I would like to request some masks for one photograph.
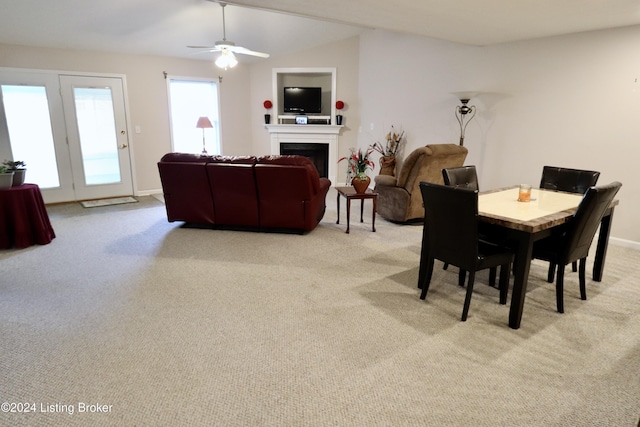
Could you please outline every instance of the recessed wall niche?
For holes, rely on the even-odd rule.
[[[321,111],[318,113],[310,113],[306,114],[311,124],[335,124],[336,80],[336,68],[273,68],[273,85],[274,113],[277,115],[277,124],[290,124],[295,123],[296,112],[284,112],[284,89],[287,87],[321,88]]]

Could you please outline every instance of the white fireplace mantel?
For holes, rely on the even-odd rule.
[[[271,154],[276,155],[280,154],[280,143],[305,143],[328,144],[329,148],[328,171],[328,177],[335,186],[337,182],[338,141],[340,132],[343,126],[333,125],[303,125],[271,124],[265,126],[270,134],[271,140]]]

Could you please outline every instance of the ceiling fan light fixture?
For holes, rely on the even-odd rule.
[[[238,62],[234,54],[230,51],[226,49],[223,49],[220,56],[215,60],[215,65],[220,68],[227,70],[228,68],[232,68],[236,66]]]

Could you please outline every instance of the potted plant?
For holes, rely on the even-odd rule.
[[[376,142],[369,147],[373,150],[376,151],[382,155],[380,162],[381,166],[380,175],[389,175],[394,176],[395,174],[396,156],[404,137],[404,131],[398,133],[392,125],[390,132],[385,136],[386,142],[384,148],[380,142]]]
[[[17,186],[24,184],[26,171],[26,163],[23,161],[18,161],[6,160],[1,164],[8,170],[13,172],[12,185]]]
[[[343,157],[337,162],[347,159],[348,163],[347,178],[347,182],[351,182],[357,193],[361,194],[367,191],[370,181],[370,177],[366,174],[367,169],[373,170],[375,166],[374,162],[369,157],[374,150],[370,148],[364,152],[361,148],[356,153],[355,149],[351,149],[351,154],[347,157]]]
[[[0,190],[6,190],[11,188],[12,187],[13,179],[14,172],[8,169],[7,166],[1,165],[0,166]]]

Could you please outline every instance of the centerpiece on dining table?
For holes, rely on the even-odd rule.
[[[347,177],[347,183],[351,183],[358,194],[362,194],[366,192],[371,180],[367,173],[368,168],[372,170],[375,168],[375,163],[370,159],[370,155],[375,151],[370,146],[367,150],[359,149],[357,151],[352,147],[350,156],[339,158],[338,163],[344,160],[348,160]]]

